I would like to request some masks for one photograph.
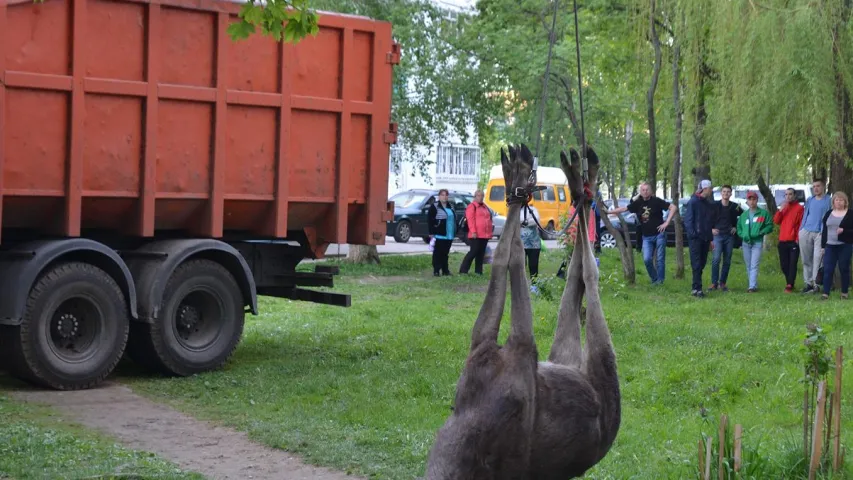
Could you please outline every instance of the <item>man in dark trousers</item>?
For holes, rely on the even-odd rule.
[[[725,292],[728,291],[727,284],[727,279],[730,268],[737,230],[737,220],[744,211],[738,203],[730,201],[733,189],[730,185],[722,185],[721,190],[721,200],[715,202],[716,214],[714,226],[712,230],[714,250],[712,260],[711,280],[710,291],[719,289]],[[722,270],[720,267],[722,260]]]
[[[800,253],[798,242],[799,238],[798,234],[804,217],[804,207],[797,202],[794,188],[787,188],[785,196],[785,200],[779,208],[773,219],[774,223],[780,226],[778,249],[781,268],[786,279],[785,294],[793,291],[798,269],[798,264]]]
[[[688,237],[691,265],[693,274],[692,295],[699,298],[704,297],[702,282],[702,274],[707,261],[708,254],[712,247],[713,236],[712,232],[716,217],[716,208],[710,199],[712,195],[712,183],[708,180],[701,180],[698,190],[689,200],[686,206],[684,218],[685,233]]]

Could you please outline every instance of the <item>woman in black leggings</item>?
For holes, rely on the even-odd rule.
[[[448,200],[449,193],[447,189],[441,189],[438,194],[438,201],[430,205],[428,213],[428,222],[429,232],[434,238],[435,242],[432,257],[434,276],[438,276],[443,275],[447,276],[451,275],[448,264],[448,258],[450,249],[456,232],[456,222],[454,210]]]

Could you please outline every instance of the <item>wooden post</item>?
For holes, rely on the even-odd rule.
[[[705,474],[704,476],[705,466],[705,458],[704,437],[698,441],[698,454],[699,476],[700,480],[705,480]]]
[[[711,480],[711,474],[712,452],[712,444],[713,442],[712,437],[707,437],[706,442],[706,450],[705,459],[706,457],[705,465],[704,480]]]
[[[825,411],[826,397],[826,381],[821,381],[818,386],[817,405],[812,438],[812,443],[811,458],[809,466],[809,480],[815,480],[818,467],[819,467],[823,445],[823,427]]]
[[[827,407],[825,413],[826,416],[824,420],[825,430],[823,443],[827,456],[828,456],[831,446],[831,435],[833,430],[832,423],[834,400],[834,393],[827,387],[827,396],[826,403]]]
[[[810,428],[809,421],[810,416],[809,411],[810,397],[809,393],[810,389],[809,383],[805,383],[804,386],[803,415],[803,449],[804,459],[809,459],[809,449],[810,445],[809,438],[809,432]],[[804,377],[804,380],[808,375],[808,369],[806,366]]]
[[[743,430],[740,424],[735,424],[734,443],[734,469],[735,473],[739,473],[741,468],[742,458],[742,440]]]
[[[836,365],[835,390],[832,405],[832,413],[834,440],[832,445],[833,453],[833,471],[838,472],[841,466],[840,450],[841,430],[841,416],[842,380],[842,371],[843,347],[839,346],[836,351]]]
[[[725,480],[725,471],[724,467],[725,451],[725,436],[728,418],[726,414],[720,416],[719,431],[719,440],[718,463],[718,480]]]

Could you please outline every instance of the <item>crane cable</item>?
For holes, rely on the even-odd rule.
[[[575,37],[578,93],[580,107],[581,127],[581,155],[583,175],[584,182],[588,182],[588,166],[585,130],[581,69],[580,46],[578,22],[578,15],[577,0],[573,0],[574,14]],[[535,158],[538,160],[540,152],[541,140],[544,117],[544,110],[548,95],[548,87],[553,49],[556,38],[556,20],[559,7],[559,0],[555,0],[550,33],[549,38],[549,47],[544,76],[542,98],[539,107],[539,111],[538,126],[536,138]]]

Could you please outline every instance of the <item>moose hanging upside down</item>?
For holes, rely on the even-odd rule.
[[[509,158],[502,149],[501,158],[509,204],[505,229],[494,254],[491,276],[484,301],[473,329],[470,351],[458,383],[453,412],[439,432],[428,459],[426,479],[566,479],[580,476],[604,457],[615,439],[621,420],[621,402],[615,355],[602,308],[598,288],[598,271],[587,234],[587,219],[592,197],[583,180],[580,158],[574,149],[570,149],[571,161],[561,152],[561,161],[572,197],[578,201],[580,233],[572,257],[558,313],[558,323],[549,361],[539,362],[533,331],[533,314],[524,265],[524,251],[520,236],[520,214],[536,184],[533,156],[524,144],[519,148],[509,147]],[[507,342],[501,347],[497,342],[507,289],[507,274],[510,282],[511,306],[511,329]],[[596,154],[588,147],[589,185],[596,185],[599,163]],[[586,347],[581,347],[581,305],[586,293]]]

